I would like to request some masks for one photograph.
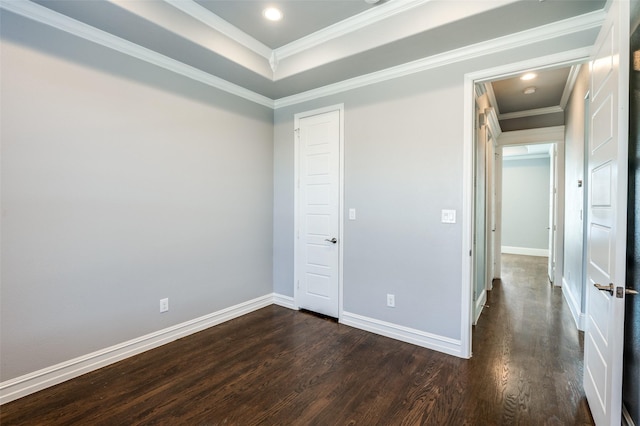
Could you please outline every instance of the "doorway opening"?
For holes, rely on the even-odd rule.
[[[467,93],[470,97],[466,117],[469,127],[466,134],[469,169],[469,203],[466,207],[471,218],[466,224],[469,234],[468,264],[470,273],[468,279],[469,322],[467,331],[463,323],[463,341],[468,337],[469,350],[471,354],[471,327],[480,318],[486,297],[493,285],[493,279],[500,279],[502,248],[524,247],[538,249],[535,254],[548,257],[549,261],[544,276],[557,287],[562,285],[564,218],[564,177],[565,109],[582,68],[587,73],[589,68],[580,66],[589,60],[587,52],[567,52],[566,54],[505,66],[466,75]],[[547,164],[545,203],[548,207],[541,228],[545,245],[509,244],[508,237],[503,235],[503,192],[502,183],[505,159],[503,154],[515,150],[524,150]],[[496,96],[489,88],[494,82],[511,80],[511,85],[529,72],[540,75],[548,73],[565,80],[555,107],[530,108],[526,111],[509,111],[516,103],[500,109]],[[516,89],[521,94],[537,83],[528,83],[526,90]],[[521,195],[527,197],[528,188]]]

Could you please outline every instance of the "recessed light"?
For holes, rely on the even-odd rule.
[[[523,90],[523,93],[527,95],[530,94],[532,94],[536,92],[536,87],[530,86],[532,87],[528,87]]]
[[[278,9],[274,7],[270,7],[263,10],[263,16],[268,20],[273,21],[277,21],[281,20],[283,16],[282,12]]]
[[[521,80],[526,81],[534,79],[537,77],[537,74],[533,73],[527,73],[520,77]]]

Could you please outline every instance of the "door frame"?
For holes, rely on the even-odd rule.
[[[462,231],[463,243],[462,248],[461,313],[461,357],[470,358],[472,354],[473,288],[473,246],[474,227],[473,204],[475,195],[473,185],[474,173],[473,160],[475,117],[475,84],[509,77],[533,69],[542,69],[573,65],[588,62],[590,58],[591,51],[590,46],[578,49],[509,64],[465,74],[464,79],[463,156],[463,180]]]
[[[293,285],[294,291],[294,309],[300,310],[299,297],[299,272],[298,268],[299,232],[299,216],[300,212],[299,199],[299,192],[300,172],[299,157],[300,153],[297,134],[299,128],[300,120],[309,117],[326,113],[339,111],[339,175],[338,184],[339,188],[338,207],[339,214],[338,221],[339,230],[338,235],[338,308],[338,320],[341,320],[343,315],[343,279],[344,229],[344,104],[340,103],[334,105],[306,111],[294,114],[293,142],[294,146],[294,179],[293,183],[294,189],[294,251],[293,255],[294,263]]]
[[[522,146],[542,144],[551,144],[556,151],[555,158],[550,154],[551,161],[550,168],[550,177],[556,180],[550,179],[549,197],[556,200],[550,204],[549,216],[553,215],[556,228],[553,232],[553,238],[548,242],[554,249],[549,251],[549,263],[554,255],[556,266],[564,263],[564,223],[565,171],[564,164],[565,160],[564,131],[564,126],[553,126],[544,128],[506,132],[502,133],[498,141],[498,145],[501,149],[508,146]],[[550,278],[554,286],[561,287],[563,272],[562,267],[554,267],[554,276]]]

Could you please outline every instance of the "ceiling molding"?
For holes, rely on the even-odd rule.
[[[582,64],[576,64],[571,67],[568,78],[561,97],[560,104],[560,108],[565,109],[578,77]]]
[[[559,106],[552,106],[550,107],[540,108],[534,109],[501,114],[497,117],[501,120],[506,120],[526,117],[564,112],[563,108]]]
[[[597,11],[549,24],[529,30],[464,47],[340,82],[275,100],[269,98],[151,50],[143,47],[27,0],[0,0],[0,8],[50,26],[171,71],[207,85],[270,108],[279,108],[338,93],[435,68],[457,62],[468,60],[499,51],[523,47],[529,44],[543,41],[598,27],[603,23],[605,11]],[[556,55],[559,61],[568,61],[590,56],[591,46]],[[414,1],[403,0],[397,3],[404,5],[429,1],[425,0]],[[276,54],[271,59],[276,65],[279,58]]]
[[[273,100],[220,78],[151,50],[81,22],[40,5],[26,0],[0,0],[0,8],[47,25],[76,36],[168,70],[215,88],[267,107],[274,108]]]
[[[500,125],[498,119],[495,109],[492,107],[485,109],[485,115],[486,115],[489,128],[493,136],[494,142],[497,146],[497,141],[500,135],[503,133]]]
[[[493,87],[492,83],[490,82],[485,82],[484,84],[489,100],[490,103],[494,109],[497,116],[500,117],[501,113],[500,114],[499,108]],[[481,83],[476,84],[479,85],[483,83]]]
[[[528,160],[537,159],[549,159],[550,157],[551,156],[547,153],[548,154],[540,153],[535,153],[537,154],[533,154],[511,155],[503,155],[503,161]]]
[[[533,129],[503,132],[498,138],[498,145],[502,146],[515,145],[527,145],[545,143],[551,143],[555,142],[560,143],[564,143],[565,133],[565,126],[554,126],[550,127]]]
[[[413,9],[431,1],[432,0],[395,0],[380,5],[354,16],[320,30],[281,47],[274,49],[275,54],[280,60],[297,54],[336,38],[349,34],[393,16]]]
[[[196,19],[215,30],[221,33],[247,48],[258,54],[269,61],[273,53],[272,49],[262,43],[239,29],[199,4],[192,0],[164,0],[165,2]]]
[[[468,60],[503,50],[515,49],[531,44],[599,27],[604,22],[605,11],[596,11],[514,34],[501,37],[428,57],[376,72],[364,75],[326,86],[275,100],[275,109],[280,108],[315,99],[320,97],[327,96],[427,70],[457,62]],[[591,51],[591,46],[559,54],[559,63],[562,56],[567,61],[572,61],[581,58],[589,58]]]
[[[480,98],[482,96],[487,93],[487,91],[486,84],[476,84],[474,90],[475,88],[475,94],[476,98]]]

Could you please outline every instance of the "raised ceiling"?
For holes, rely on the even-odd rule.
[[[206,82],[227,88],[264,104],[426,58],[439,58],[443,61],[453,52],[458,52],[484,42],[494,42],[496,46],[516,47],[514,34],[528,34],[528,42],[570,34],[586,43],[593,42],[603,15],[604,0],[386,0],[372,6],[361,0],[316,1],[312,0],[251,1],[243,0],[96,0],[88,1],[66,0],[0,0],[3,17],[19,15],[42,22]],[[262,8],[276,4],[284,11],[284,19],[278,23],[266,23],[261,20]]]
[[[349,18],[378,6],[357,0],[346,1],[308,0],[270,2],[246,0],[194,0],[199,4],[245,33],[272,49],[276,49]],[[264,20],[261,12],[265,7],[276,5],[283,12],[284,18],[278,22],[272,22]]]
[[[564,125],[564,110],[574,85],[580,65],[533,71],[536,76],[530,80],[522,80],[522,74],[490,82],[485,85],[491,103],[494,108],[502,130],[507,131]],[[525,93],[526,88],[534,88],[534,93]]]

